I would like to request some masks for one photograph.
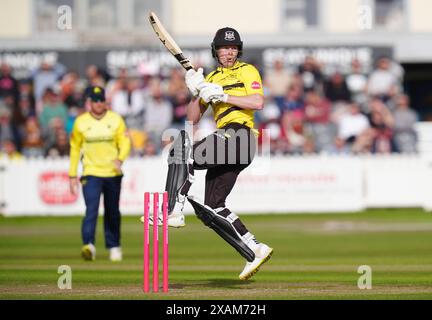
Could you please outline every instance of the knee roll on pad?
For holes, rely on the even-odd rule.
[[[173,143],[170,149],[168,159],[168,163],[186,164],[188,159],[191,158],[192,145],[190,138],[188,134],[185,130],[181,130],[179,134]]]
[[[170,149],[168,159],[168,171],[165,190],[168,194],[169,201],[168,206],[168,212],[172,212],[179,193],[186,195],[191,185],[194,181],[193,161],[191,157],[192,145],[189,137],[186,131],[182,130],[177,137]]]
[[[187,171],[187,164],[173,164],[169,164],[165,190],[166,192],[167,190],[169,199],[168,204],[168,212],[172,212],[179,192],[187,181],[188,174]]]
[[[234,220],[238,217],[232,213],[226,218],[222,216],[217,214],[213,209],[196,201],[193,197],[190,196],[186,198],[191,204],[198,218],[207,226],[212,229],[221,237],[237,250],[247,261],[251,262],[255,259],[255,255],[253,251],[243,242],[240,236],[235,229],[230,221]]]

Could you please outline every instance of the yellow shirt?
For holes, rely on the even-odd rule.
[[[75,120],[71,136],[70,143],[71,148],[70,153],[70,161],[69,176],[76,177],[78,164],[82,150],[83,176],[90,175],[101,177],[113,177],[123,174],[116,169],[113,161],[117,159],[124,161],[127,157],[131,148],[131,144],[123,118],[119,115],[111,111],[107,111],[103,118],[99,119],[94,118],[89,112],[82,114]]]
[[[235,96],[244,96],[254,94],[264,95],[261,77],[257,69],[252,65],[237,60],[236,63],[230,68],[219,67],[208,75],[207,74],[206,81],[212,83],[216,83],[222,86],[225,93]],[[244,124],[253,129],[254,127],[254,114],[255,110],[243,109],[227,103],[220,103],[212,106],[217,128],[221,128],[230,123],[237,123]],[[201,98],[200,103],[207,108],[208,106]]]

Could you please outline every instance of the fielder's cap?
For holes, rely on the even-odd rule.
[[[92,86],[89,91],[88,96],[93,102],[104,102],[105,100],[105,89],[99,86]]]
[[[213,42],[214,47],[218,47],[228,45],[235,45],[241,47],[243,43],[241,40],[240,35],[236,30],[230,27],[227,27],[220,29],[216,32]]]

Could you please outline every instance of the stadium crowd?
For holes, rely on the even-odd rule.
[[[403,90],[403,68],[397,63],[386,57],[379,58],[371,72],[364,73],[358,60],[353,60],[350,72],[346,73],[336,70],[330,73],[324,72],[324,67],[309,55],[301,65],[289,68],[277,59],[271,69],[263,71],[263,81],[266,101],[264,109],[256,114],[256,126],[261,132],[259,143],[269,143],[271,154],[308,154],[313,153],[346,154],[373,153],[415,153],[417,140],[414,125],[418,120],[417,114],[410,106],[410,100]],[[15,159],[26,157],[60,157],[69,155],[69,137],[75,118],[86,110],[86,90],[91,86],[98,85],[106,87],[107,100],[112,109],[123,116],[129,129],[133,147],[132,156],[145,156],[159,154],[165,143],[161,138],[164,131],[170,128],[182,129],[186,118],[186,109],[190,96],[184,81],[184,70],[172,68],[168,75],[158,74],[142,74],[138,77],[129,75],[127,70],[121,70],[114,78],[95,65],[87,65],[85,77],[81,77],[75,72],[66,70],[64,66],[44,63],[26,79],[15,79],[11,67],[3,63],[0,67],[0,157]],[[207,133],[215,128],[210,110],[198,127]]]

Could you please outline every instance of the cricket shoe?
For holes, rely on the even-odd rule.
[[[113,262],[118,262],[122,261],[122,252],[121,247],[114,247],[110,248],[110,260]]]
[[[241,280],[247,280],[250,278],[258,271],[262,264],[269,260],[273,252],[273,248],[268,247],[266,244],[260,243],[253,250],[255,254],[255,259],[251,262],[247,261],[245,267],[239,276],[240,281]]]
[[[170,227],[179,228],[184,227],[186,226],[185,221],[185,217],[183,213],[178,213],[172,212],[168,217],[168,226]]]
[[[96,249],[94,245],[90,243],[83,246],[81,250],[81,255],[84,260],[89,261],[94,261],[96,258]]]
[[[185,218],[183,213],[176,213],[172,212],[168,217],[168,226],[171,227],[178,228],[186,226],[185,222]],[[162,215],[158,215],[158,226],[162,226],[163,224],[163,220]],[[149,217],[149,225],[153,227],[153,217]],[[141,216],[140,220],[143,224],[144,222],[144,216]]]
[[[168,226],[178,228],[186,226],[185,221],[185,217],[183,213],[183,211],[185,200],[185,196],[183,196],[179,195],[179,198],[175,203],[174,207],[172,211],[168,216]]]

